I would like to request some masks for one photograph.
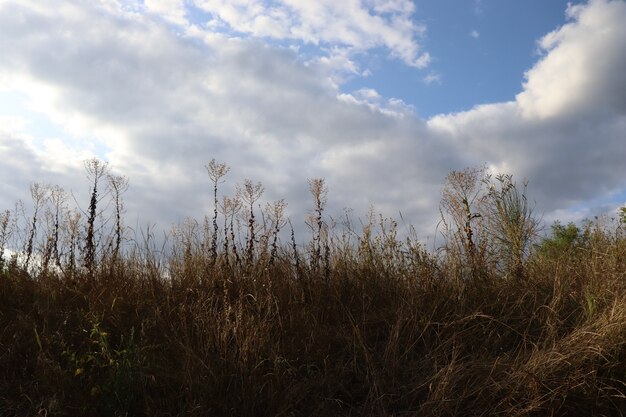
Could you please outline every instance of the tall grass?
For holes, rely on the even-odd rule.
[[[216,210],[201,223],[190,219],[172,230],[169,246],[157,246],[149,229],[141,239],[130,240],[122,226],[123,186],[116,188],[104,180],[126,185],[103,165],[91,171],[92,193],[87,216],[69,207],[59,188],[46,188],[26,223],[21,210],[6,211],[0,217],[0,319],[0,416],[99,416],[310,416],[314,415],[425,416],[510,416],[623,415],[626,405],[626,235],[623,224],[597,221],[583,227],[555,225],[554,235],[541,241],[535,235],[536,223],[524,196],[510,177],[499,177],[494,184],[477,169],[451,173],[442,205],[447,241],[441,252],[429,253],[414,236],[400,237],[394,220],[373,215],[359,232],[347,218],[344,227],[334,227],[324,213],[327,194],[324,180],[311,180],[311,241],[300,246],[292,232],[291,241],[280,244],[281,231],[287,224],[284,201],[270,203],[257,213],[263,186],[247,180],[236,195],[219,199],[218,187],[229,169],[214,162],[207,166]]]

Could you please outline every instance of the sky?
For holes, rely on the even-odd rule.
[[[413,224],[424,240],[434,236],[444,178],[450,171],[484,165],[493,173],[511,173],[519,182],[527,180],[535,211],[547,222],[576,220],[614,211],[626,202],[626,6],[625,0],[560,1],[556,0],[73,0],[0,0],[0,208],[10,209],[18,199],[29,201],[28,186],[34,182],[57,184],[85,203],[88,187],[82,161],[94,156],[108,162],[115,172],[129,177],[130,188],[126,195],[127,223],[167,227],[189,217],[199,218],[212,210],[210,184],[204,166],[213,158],[232,166],[222,192],[231,193],[246,177],[265,184],[264,202],[284,198],[296,222],[312,207],[307,184],[308,178],[325,178],[329,191],[329,215],[338,217],[346,207],[363,219],[370,208]]]

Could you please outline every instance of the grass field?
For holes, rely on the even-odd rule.
[[[358,231],[347,224],[331,227],[325,212],[327,190],[323,180],[311,180],[310,238],[305,245],[292,235],[282,200],[258,209],[264,188],[250,181],[243,182],[236,197],[221,198],[218,189],[229,168],[212,160],[207,169],[214,188],[215,211],[202,221],[188,220],[171,231],[166,251],[151,242],[148,230],[141,242],[130,242],[123,221],[123,195],[128,181],[111,175],[106,164],[90,160],[85,164],[92,183],[92,199],[84,213],[69,207],[67,196],[57,187],[32,186],[33,208],[4,212],[0,221],[0,416],[618,416],[626,413],[626,234],[624,219],[599,219],[580,226],[554,224],[548,237],[537,238],[539,224],[525,198],[525,189],[506,176],[487,177],[481,168],[452,172],[446,180],[441,207],[445,243],[438,251],[427,251],[413,234],[399,235],[395,221],[374,216]]]

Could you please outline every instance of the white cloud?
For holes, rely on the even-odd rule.
[[[189,24],[189,23],[186,17],[186,11],[184,3],[184,0],[144,0],[144,6],[149,12],[157,14],[161,16],[172,23],[185,26]]]
[[[187,3],[196,7],[211,16],[209,22],[203,22],[208,30],[220,28],[226,31],[232,31],[234,35],[243,34],[257,38],[268,38],[280,41],[296,41],[317,46],[349,48],[354,53],[380,47],[387,48],[392,56],[413,67],[424,68],[430,63],[430,55],[420,51],[419,39],[426,29],[424,25],[416,23],[414,19],[415,6],[411,0],[357,0],[345,1],[323,0],[188,0]],[[146,6],[148,10],[162,15],[169,20],[186,26],[185,11],[182,0],[148,0]]]
[[[432,71],[431,70],[422,80],[423,82],[428,85],[435,84],[441,84],[442,80],[442,75],[439,73]]]
[[[623,74],[626,67],[626,24],[626,7],[623,1],[592,0],[588,5],[569,6],[567,12],[570,22],[543,37],[539,44],[545,55],[536,65],[527,72],[523,91],[516,98],[521,110],[526,117],[549,118],[567,114],[596,112],[601,114],[609,110],[622,114],[626,109],[626,85],[623,81]]]
[[[26,202],[30,202],[29,185],[34,182],[45,184],[65,184],[79,195],[83,184],[78,184],[74,182],[77,178],[83,178],[82,161],[93,155],[81,149],[71,149],[65,145],[52,140],[45,140],[43,146],[37,146],[33,138],[21,130],[26,126],[19,123],[11,125],[4,125],[0,130],[0,154],[5,155],[0,164],[0,175],[4,178],[0,203],[1,210],[11,209],[18,200]]]
[[[18,131],[23,131],[27,124],[28,124],[28,120],[22,117],[16,116],[6,116],[0,115],[0,132],[8,134]]]
[[[624,2],[594,1],[585,7],[570,7],[571,21],[542,40],[546,55],[528,72],[524,89],[513,101],[479,106],[467,112],[420,120],[405,102],[383,97],[372,88],[344,94],[322,65],[305,65],[293,50],[265,45],[261,40],[236,39],[203,29],[193,39],[175,34],[155,16],[92,2],[47,3],[34,0],[0,3],[0,78],[6,87],[29,95],[38,110],[75,137],[72,147],[55,139],[35,144],[14,125],[11,132],[0,133],[1,154],[13,156],[0,162],[0,174],[12,177],[11,190],[2,194],[1,206],[10,206],[19,188],[27,191],[29,182],[44,177],[67,188],[84,189],[79,160],[96,139],[115,168],[130,177],[129,216],[142,212],[141,221],[155,221],[165,226],[187,215],[199,216],[208,211],[208,184],[203,167],[212,157],[233,165],[230,184],[247,176],[265,182],[269,199],[286,197],[293,213],[302,214],[310,206],[306,190],[306,177],[327,177],[333,211],[352,206],[361,215],[371,203],[393,216],[400,211],[424,234],[433,233],[442,180],[449,170],[485,162],[531,180],[531,190],[544,210],[552,211],[615,192],[626,177],[624,138],[626,123],[623,26],[626,6]],[[365,6],[356,2],[276,3],[278,7],[300,15],[307,9],[307,22],[296,19],[304,37],[352,40],[354,48],[381,44],[363,34],[363,22],[378,16],[379,32],[392,18],[413,13],[412,7],[405,1],[385,2],[372,0],[364,4],[377,14],[357,13],[353,24],[343,22],[349,13]],[[263,34],[263,25],[252,18],[271,6],[261,2],[231,1],[234,15],[219,17]],[[320,19],[330,19],[334,12],[333,34],[320,34]],[[201,5],[208,9],[218,4],[207,0]]]
[[[327,77],[332,80],[337,87],[343,84],[349,79],[355,76],[368,76],[367,70],[363,70],[359,64],[352,58],[352,51],[347,48],[338,47],[334,47],[325,51],[326,55],[314,58],[306,62],[306,65],[311,67],[316,70],[326,74]]]
[[[315,68],[303,66],[291,52],[266,46],[254,41],[224,39],[199,45],[177,36],[144,15],[109,13],[97,3],[65,4],[63,14],[55,14],[56,7],[25,1],[0,5],[0,39],[6,59],[0,61],[0,71],[5,79],[21,79],[12,85],[39,103],[37,109],[80,138],[100,138],[108,148],[107,159],[132,179],[134,208],[146,205],[142,211],[146,216],[168,222],[171,212],[197,215],[208,202],[200,191],[207,185],[202,166],[212,157],[229,162],[240,179],[244,177],[258,178],[277,190],[272,196],[301,195],[300,189],[306,190],[306,177],[327,176],[346,206],[350,205],[349,178],[340,178],[332,171],[340,160],[335,147],[364,146],[379,142],[394,128],[396,116],[406,109],[396,102],[372,107],[337,101],[338,88]],[[306,198],[296,198],[291,207],[306,205]],[[56,153],[62,151],[56,142],[51,144]],[[21,21],[11,18],[18,13],[22,15]],[[22,173],[24,179],[32,174],[27,170]]]
[[[474,39],[478,39],[480,37],[480,33],[477,31],[475,30],[471,30],[473,31],[470,31],[469,35]]]
[[[358,95],[366,99],[368,99],[377,100],[381,98],[381,96],[375,89],[369,88],[363,88],[357,91]]]

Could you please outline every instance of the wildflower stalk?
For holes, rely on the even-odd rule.
[[[213,185],[213,201],[214,205],[213,216],[213,232],[211,240],[211,264],[215,264],[217,257],[217,239],[219,231],[218,220],[218,208],[219,204],[218,199],[218,184],[222,182],[222,178],[225,177],[230,169],[226,164],[217,162],[213,158],[206,167],[210,179]]]

